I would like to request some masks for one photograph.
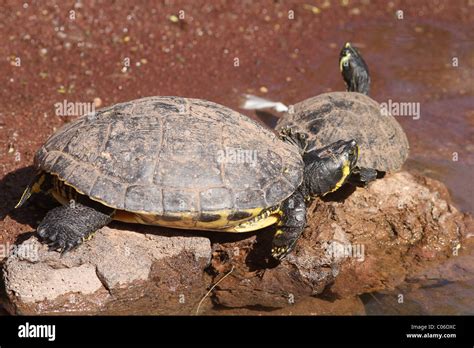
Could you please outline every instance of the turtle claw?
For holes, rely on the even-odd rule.
[[[77,241],[73,242],[63,240],[55,241],[51,241],[47,244],[49,248],[50,251],[56,251],[61,253],[61,256],[77,247],[77,246],[81,244],[82,240],[83,239],[78,239]]]
[[[75,207],[67,206],[61,206],[49,211],[37,229],[38,234],[45,243],[53,250],[59,251],[62,255],[78,246],[94,232],[111,221],[111,217],[90,207],[76,203]]]
[[[55,243],[52,243],[48,244],[48,250],[51,251],[55,251],[59,252],[60,251],[60,247],[56,244]]]
[[[38,229],[38,233],[43,241],[48,245],[50,251],[57,251],[63,254],[73,249],[82,243],[83,239],[78,237],[75,231],[69,229],[65,229],[58,226],[57,230],[51,226],[47,231],[41,230],[42,234]]]
[[[65,254],[67,252],[72,250],[76,247],[81,243],[81,241],[77,241],[73,243],[72,242],[68,242],[61,250],[61,255]]]
[[[283,128],[279,131],[279,135],[281,139],[285,142],[289,143],[299,148],[301,153],[303,154],[306,150],[308,146],[308,138],[307,134],[302,132],[298,132],[291,128],[291,127],[288,126]]]
[[[56,241],[52,241],[48,243],[47,244],[50,249],[54,249],[54,250],[58,248],[58,243]]]
[[[280,261],[285,258],[289,251],[287,248],[281,247],[273,247],[271,251],[272,257],[277,260]]]
[[[41,238],[45,238],[46,236],[46,230],[47,229],[43,228],[38,227],[37,232],[38,234]]]

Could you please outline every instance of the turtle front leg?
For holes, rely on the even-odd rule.
[[[300,191],[296,191],[293,195],[286,199],[282,204],[280,209],[281,213],[281,219],[278,224],[278,228],[273,239],[271,252],[273,257],[278,260],[282,260],[288,253],[292,251],[303,231],[306,225],[306,208],[305,199],[303,195]]]
[[[366,186],[371,182],[377,179],[377,170],[372,168],[356,167],[352,170],[352,171],[348,181],[350,183],[357,186]]]
[[[301,154],[304,154],[308,146],[307,137],[308,139],[307,134],[301,132],[297,132],[293,130],[293,129],[289,127],[285,127],[280,130],[279,133],[280,138],[285,142],[289,143],[299,148]]]
[[[53,249],[60,249],[62,253],[68,251],[77,246],[87,239],[91,234],[112,221],[112,216],[115,210],[104,206],[100,211],[91,207],[75,202],[71,204],[57,207],[48,212],[38,227],[37,231],[40,237]]]

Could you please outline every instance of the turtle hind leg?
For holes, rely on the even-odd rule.
[[[282,203],[281,210],[282,216],[273,240],[271,254],[275,259],[280,260],[284,258],[288,253],[292,251],[297,241],[303,232],[306,226],[306,206],[304,197],[302,193],[297,190],[293,195],[288,198]]]
[[[61,206],[50,210],[37,228],[38,235],[53,249],[58,249],[62,252],[66,252],[79,245],[97,230],[111,222],[115,210],[104,206],[100,210],[75,202],[73,204]]]

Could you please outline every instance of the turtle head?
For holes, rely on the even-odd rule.
[[[370,77],[367,65],[358,50],[348,42],[347,42],[341,50],[339,58],[339,64],[340,70],[347,87],[347,91],[359,92],[368,95],[370,87]]]
[[[304,180],[305,190],[308,196],[312,197],[321,196],[331,192],[335,191],[343,185],[349,177],[351,173],[356,166],[359,155],[359,148],[355,140],[344,141],[340,140],[323,148],[306,153],[303,157],[305,163]]]

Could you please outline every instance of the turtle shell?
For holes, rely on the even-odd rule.
[[[292,194],[302,181],[303,163],[297,148],[283,142],[271,131],[254,121],[224,106],[204,100],[175,97],[149,97],[112,106],[82,117],[68,124],[48,139],[36,154],[35,163],[37,167],[55,175],[82,194],[113,208],[134,212],[149,213],[165,216],[183,212],[197,213],[207,211],[240,210],[275,206]]]
[[[372,168],[382,171],[396,171],[400,169],[408,156],[409,148],[407,137],[400,125],[392,115],[383,115],[379,104],[364,94],[353,92],[333,92],[319,95],[296,104],[280,119],[277,125],[277,129],[284,127],[290,127],[308,134],[309,140],[314,142],[317,148],[322,147],[339,140],[355,139],[358,143],[360,150],[358,165],[362,167]]]

